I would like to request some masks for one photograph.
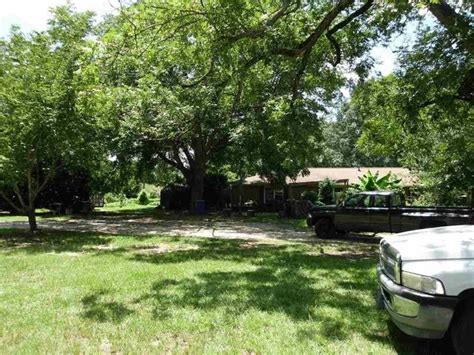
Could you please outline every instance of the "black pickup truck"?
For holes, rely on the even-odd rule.
[[[329,238],[334,237],[336,233],[342,233],[350,231],[359,232],[384,232],[395,233],[418,229],[442,226],[474,223],[472,208],[431,207],[405,206],[403,195],[398,192],[384,191],[375,191],[373,192],[363,192],[352,195],[345,201],[337,205],[317,206],[312,208],[307,218],[307,225],[314,228],[317,236],[321,238]]]

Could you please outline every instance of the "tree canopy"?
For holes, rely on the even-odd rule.
[[[354,94],[352,101],[364,118],[364,129],[357,146],[363,151],[396,158],[404,165],[419,173],[425,185],[432,194],[433,202],[442,203],[456,203],[456,199],[474,185],[474,144],[472,140],[474,133],[474,113],[472,105],[474,96],[473,76],[473,27],[468,25],[470,18],[466,11],[452,12],[441,2],[443,9],[432,11],[440,21],[437,25],[421,25],[415,42],[412,47],[402,49],[399,56],[400,66],[393,76],[371,81]],[[452,20],[445,19],[446,13],[451,15]]]
[[[66,164],[73,166],[79,164],[83,165],[92,162],[91,158],[97,150],[95,135],[95,119],[89,106],[87,95],[88,83],[85,76],[81,75],[82,64],[87,61],[90,54],[87,37],[90,33],[92,25],[92,13],[73,13],[69,7],[60,7],[55,10],[47,31],[25,35],[17,28],[13,29],[8,40],[0,40],[0,155],[1,159],[0,182],[0,193],[17,211],[26,213],[30,218],[30,226],[32,230],[36,229],[34,214],[36,197],[54,176],[58,168]]]
[[[123,140],[117,143],[117,156],[125,152],[146,156],[147,161],[160,159],[181,172],[192,189],[192,203],[201,198],[204,174],[211,168],[224,162],[236,173],[255,172],[281,182],[285,176],[294,176],[306,167],[317,164],[321,144],[320,123],[326,104],[338,96],[338,89],[346,83],[345,72],[352,69],[362,76],[366,76],[371,65],[367,53],[375,41],[395,30],[399,25],[391,11],[399,8],[401,17],[408,7],[390,4],[377,8],[371,16],[366,13],[374,7],[374,2],[338,1],[307,2],[299,1],[248,1],[224,3],[215,1],[206,2],[142,0],[122,9],[120,15],[105,24],[102,38],[104,49],[102,60],[105,70],[102,82],[108,94],[107,110],[114,122],[113,126]]]
[[[231,1],[139,0],[121,4],[120,11],[94,28],[91,13],[75,13],[70,6],[56,8],[46,31],[26,35],[14,28],[9,38],[0,42],[0,192],[18,210],[32,215],[35,198],[60,165],[86,165],[97,162],[101,177],[107,176],[110,183],[125,185],[139,174],[150,179],[166,179],[181,174],[192,191],[191,209],[203,197],[204,176],[210,172],[226,172],[238,177],[257,173],[278,184],[311,166],[324,165],[404,165],[421,172],[432,191],[463,189],[473,184],[472,159],[473,41],[472,18],[469,5],[454,5],[444,0],[419,2],[359,0],[317,1],[293,0]],[[403,48],[399,55],[400,67],[394,74],[383,78],[370,77],[373,61],[369,53],[377,43],[387,43],[389,38],[420,18],[420,7],[430,13],[437,22],[418,26],[414,45]],[[325,122],[337,102],[344,101],[340,90],[343,86],[353,88],[351,99],[342,105],[334,122]],[[127,166],[118,171],[115,166]]]

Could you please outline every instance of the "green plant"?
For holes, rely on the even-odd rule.
[[[142,190],[139,195],[137,199],[137,202],[141,205],[146,205],[150,203],[150,201],[147,192],[144,190]]]
[[[370,170],[365,174],[359,178],[360,181],[358,187],[357,185],[358,190],[363,191],[393,190],[397,190],[401,188],[400,184],[401,180],[400,179],[396,179],[394,175],[389,172],[389,173],[379,178],[379,174],[378,170],[374,175]]]
[[[319,203],[319,196],[317,192],[316,191],[306,190],[301,195],[301,199],[304,200],[310,201],[314,204],[316,204],[318,201]]]
[[[319,200],[326,205],[334,202],[334,193],[335,183],[331,180],[327,178],[320,183],[319,188]]]
[[[111,193],[106,193],[104,197],[105,204],[106,203],[112,203],[119,202],[120,198],[117,194]]]

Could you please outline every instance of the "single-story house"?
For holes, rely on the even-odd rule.
[[[245,179],[241,188],[236,184],[232,185],[231,199],[233,205],[238,205],[240,200],[242,204],[248,201],[255,201],[259,207],[267,206],[270,207],[289,199],[300,199],[301,194],[305,191],[310,190],[317,191],[319,183],[327,178],[335,182],[336,186],[335,188],[336,192],[342,191],[348,188],[352,184],[359,184],[359,178],[366,174],[370,170],[374,175],[377,171],[381,177],[390,172],[400,179],[403,186],[413,186],[415,181],[414,175],[406,168],[394,167],[351,167],[349,168],[308,168],[309,173],[304,175],[300,174],[295,179],[287,178],[286,183],[283,187],[277,187],[272,185],[265,179],[257,175],[249,177]]]

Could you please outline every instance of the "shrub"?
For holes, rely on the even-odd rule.
[[[140,205],[145,205],[149,204],[150,201],[148,195],[145,190],[142,190],[139,195],[137,200]]]
[[[319,200],[325,204],[330,204],[334,202],[334,189],[335,185],[333,181],[327,178],[320,183],[319,188]]]
[[[303,200],[307,200],[315,204],[319,201],[319,197],[317,192],[315,191],[305,190],[301,195],[301,199]]]
[[[113,193],[106,193],[104,197],[105,204],[106,203],[111,203],[118,202],[120,199],[118,195]]]

